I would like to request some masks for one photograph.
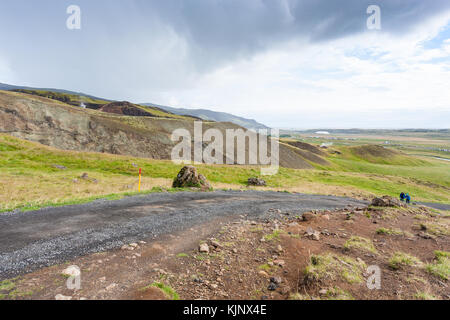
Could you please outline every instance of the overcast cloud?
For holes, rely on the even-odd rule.
[[[270,126],[303,128],[318,127],[450,127],[450,1],[396,0],[365,1],[361,0],[157,0],[36,1],[26,0],[4,1],[0,3],[0,82],[41,87],[54,87],[83,92],[112,99],[148,102],[191,108],[207,108],[253,118]],[[66,25],[66,8],[71,4],[79,5],[82,11],[82,30],[67,30]],[[381,6],[381,30],[366,30],[367,7],[372,4]]]

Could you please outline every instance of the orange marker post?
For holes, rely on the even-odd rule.
[[[139,179],[138,192],[140,192],[141,188],[141,178],[142,170],[140,167],[139,172]]]

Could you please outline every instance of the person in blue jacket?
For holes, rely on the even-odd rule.
[[[405,199],[406,196],[404,192],[401,192],[400,197],[400,199],[402,202],[406,200]]]
[[[409,204],[411,200],[411,198],[409,194],[406,194],[405,199],[406,197],[406,203]]]

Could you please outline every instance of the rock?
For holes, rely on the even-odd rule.
[[[320,295],[326,295],[328,291],[327,289],[321,289],[319,292]]]
[[[180,171],[176,178],[174,179],[173,184],[173,188],[199,188],[203,190],[207,190],[211,189],[211,186],[205,177],[197,172],[197,169],[193,166],[184,166]]]
[[[330,220],[330,216],[327,214],[323,215],[322,218],[324,218],[326,220]]]
[[[302,216],[302,220],[305,221],[310,221],[316,218],[316,217],[313,213],[309,212],[305,212],[307,213],[303,213]]]
[[[235,248],[234,247],[232,251],[234,251],[232,252],[236,254],[237,252],[238,254],[238,250]]]
[[[133,251],[135,248],[127,244],[126,244],[122,246],[121,249],[122,250],[126,250]]]
[[[262,270],[261,270],[257,273],[262,276],[267,277],[270,275],[266,274],[268,273]]]
[[[395,198],[388,196],[384,196],[380,198],[375,198],[373,199],[371,204],[372,206],[381,207],[406,207],[406,205],[399,200]]]
[[[129,246],[135,248],[139,247],[138,246],[138,244],[136,243],[130,243]]]
[[[201,244],[200,244],[199,248],[199,252],[204,253],[209,253],[209,248],[208,244],[204,243],[203,243]]]
[[[55,296],[55,300],[72,300],[72,296],[65,296],[61,294],[58,294]]]
[[[107,292],[108,291],[109,291],[115,288],[116,286],[117,288],[117,284],[115,283],[113,283],[109,285],[106,287]]]
[[[80,178],[85,180],[89,179],[89,177],[87,173],[83,173],[80,177]]]
[[[271,277],[270,280],[271,283],[275,283],[276,285],[280,285],[282,282],[282,278],[280,277]]]
[[[429,234],[428,234],[424,232],[419,232],[421,233],[416,234],[420,237],[424,239],[434,239],[434,237]]]
[[[55,168],[62,170],[66,170],[67,168],[67,167],[60,165],[53,164],[52,166]]]
[[[282,249],[281,245],[278,245],[276,249],[276,251],[280,253],[283,252],[283,247]]]
[[[210,284],[209,287],[214,290],[218,288],[218,285],[216,284]]]
[[[320,232],[312,229],[312,228],[308,227],[305,233],[306,236],[312,240],[319,241],[320,239]]]
[[[272,282],[271,282],[268,287],[267,289],[270,291],[275,291],[278,287],[278,285]]]
[[[279,265],[277,266],[283,267],[285,264],[285,262],[286,261],[277,259],[273,261],[274,266],[275,265]]]
[[[211,244],[214,248],[221,248],[221,246],[219,242],[215,240],[213,240],[212,239]]]
[[[248,183],[249,186],[266,186],[266,181],[262,179],[254,177],[250,178],[249,178],[247,183]]]

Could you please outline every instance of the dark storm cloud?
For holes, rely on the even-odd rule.
[[[330,40],[366,31],[366,23],[368,16],[366,12],[369,5],[379,5],[382,13],[382,32],[401,34],[425,20],[450,8],[450,0],[435,0],[431,1],[417,0],[254,0],[170,0],[168,1],[152,1],[150,5],[160,22],[169,25],[180,35],[187,40],[191,48],[204,64],[214,59],[230,58],[248,54],[268,48],[273,44],[288,40],[305,40],[313,42]],[[141,5],[145,6],[149,5],[148,1],[141,0]]]

